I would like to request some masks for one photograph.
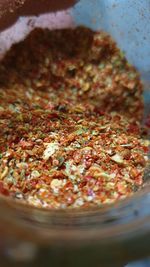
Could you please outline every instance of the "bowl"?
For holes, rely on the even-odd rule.
[[[109,205],[105,205],[101,208],[59,211],[49,210],[37,208],[25,205],[0,195],[0,216],[1,242],[1,257],[4,262],[3,266],[12,266],[13,262],[16,266],[20,266],[20,262],[26,266],[43,266],[43,261],[45,266],[74,266],[122,267],[130,261],[140,259],[149,255],[150,235],[150,171],[148,166],[145,172],[143,188],[132,196],[117,203]],[[53,18],[53,27],[57,27],[55,22],[67,16],[68,21],[62,25],[64,27],[82,25],[87,26],[95,30],[103,30],[109,33],[116,40],[118,45],[125,53],[128,59],[139,71],[143,80],[144,85],[145,117],[150,113],[150,88],[149,84],[150,76],[150,35],[149,24],[150,20],[149,1],[111,0],[81,0],[73,9],[63,13],[58,13],[56,17],[52,14]],[[50,16],[46,14],[37,18],[32,16],[32,18],[20,18],[27,26],[29,31],[25,30],[21,38],[31,31],[33,27],[40,26],[38,21],[42,22]],[[12,28],[11,28],[2,33],[5,37]],[[0,39],[0,45],[4,44],[5,38]],[[27,23],[29,19],[33,22]],[[42,27],[48,26],[44,23]],[[17,23],[14,27],[18,29]],[[19,28],[21,33],[23,28]]]

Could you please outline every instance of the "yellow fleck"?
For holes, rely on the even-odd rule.
[[[62,180],[57,179],[53,179],[51,183],[51,187],[53,190],[58,189],[62,187],[62,182],[63,184]]]
[[[5,178],[8,173],[8,167],[6,166],[4,170],[0,175],[0,178],[1,180]]]
[[[83,91],[87,92],[90,88],[90,84],[89,83],[85,83],[83,87]]]

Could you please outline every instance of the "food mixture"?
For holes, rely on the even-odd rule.
[[[100,206],[106,203],[111,203],[132,195],[143,183],[144,171],[148,161],[149,141],[143,138],[140,123],[143,113],[142,85],[138,72],[127,61],[110,36],[103,32],[94,32],[81,26],[75,29],[53,31],[36,29],[22,42],[12,47],[0,64],[0,193],[16,199],[22,202],[41,207],[59,209]]]

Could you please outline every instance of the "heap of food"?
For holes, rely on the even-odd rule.
[[[143,138],[140,123],[143,113],[142,85],[138,72],[128,63],[123,54],[117,47],[115,42],[105,32],[94,32],[81,26],[75,29],[53,31],[36,29],[21,43],[14,45],[0,64],[0,181],[0,193],[35,206],[57,209],[99,206],[119,200],[131,195],[143,184],[144,171],[148,161],[148,151],[149,141]]]

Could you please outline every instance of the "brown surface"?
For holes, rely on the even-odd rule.
[[[39,1],[31,0],[0,0],[0,30],[3,30],[8,27],[15,22],[19,15],[36,15],[52,11],[54,11],[66,9],[74,5],[76,1],[76,0],[49,0],[37,0]]]

